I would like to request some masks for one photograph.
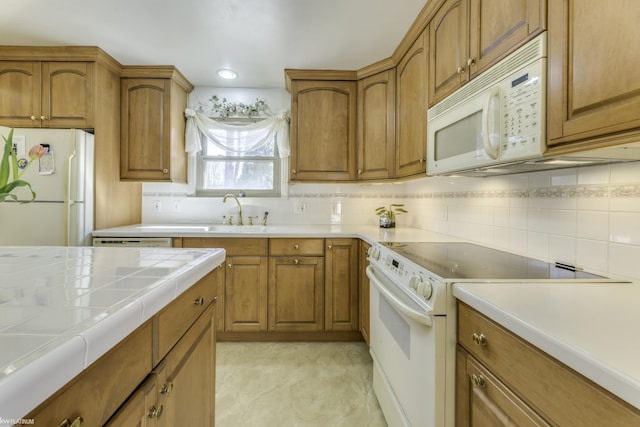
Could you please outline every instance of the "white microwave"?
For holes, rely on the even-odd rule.
[[[541,158],[546,148],[546,33],[542,33],[428,110],[427,123],[427,175],[453,174],[468,171],[487,171],[488,176],[492,168],[498,171],[498,166]]]

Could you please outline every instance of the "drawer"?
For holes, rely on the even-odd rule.
[[[324,239],[286,238],[271,238],[269,245],[269,256],[324,256]]]
[[[27,416],[24,418],[35,420],[35,425],[50,426],[59,426],[66,418],[70,423],[80,417],[84,420],[84,426],[102,426],[145,378],[152,368],[151,352],[152,346],[152,326],[150,320],[137,329],[96,361]]]
[[[201,279],[177,298],[154,317],[154,343],[153,360],[154,366],[160,361],[215,299],[217,286],[215,280],[217,272],[214,270]]]
[[[226,257],[237,256],[267,256],[267,239],[263,238],[200,238],[186,237],[182,239],[182,247],[187,248],[224,248],[226,252]]]
[[[463,303],[458,303],[458,343],[465,348],[505,384],[538,412],[554,424],[563,425],[611,425],[611,420],[616,420],[616,425],[623,426],[640,425],[640,411],[615,396],[596,384]]]

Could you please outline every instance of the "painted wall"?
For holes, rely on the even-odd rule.
[[[376,207],[393,203],[404,203],[409,213],[398,217],[398,227],[409,226],[438,231],[486,245],[545,260],[566,262],[596,272],[640,280],[640,175],[640,162],[634,163],[567,169],[488,178],[425,178],[394,184],[290,184],[287,198],[242,198],[244,217],[256,216],[259,222],[265,211],[269,211],[268,224],[377,224]],[[143,186],[143,222],[153,223],[186,221],[191,222],[222,223],[238,211],[233,202],[222,203],[222,198],[204,198],[188,197],[186,185],[148,183]],[[231,101],[254,102],[256,97],[265,99],[276,109],[288,107],[289,96],[286,91],[277,89],[255,90],[197,88],[191,95],[206,100],[214,93]]]

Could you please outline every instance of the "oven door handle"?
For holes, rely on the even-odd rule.
[[[396,309],[403,314],[421,324],[429,327],[432,325],[432,321],[431,317],[421,312],[415,310],[407,305],[389,291],[376,275],[374,270],[371,266],[367,266],[366,273],[368,277],[388,303],[392,305]]]

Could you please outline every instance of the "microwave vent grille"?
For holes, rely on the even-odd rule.
[[[475,78],[458,90],[428,110],[428,119],[430,120],[446,112],[451,108],[468,99],[510,74],[535,61],[546,56],[546,32],[544,32]]]

